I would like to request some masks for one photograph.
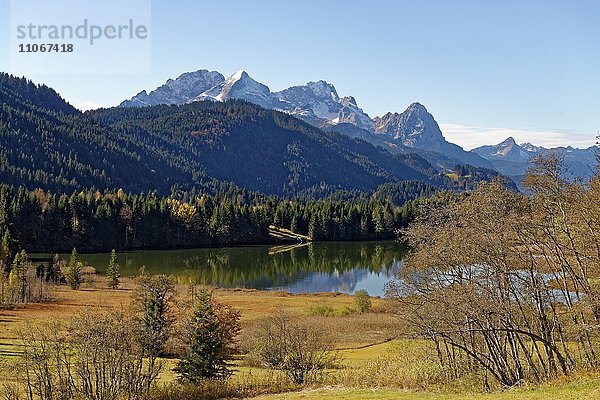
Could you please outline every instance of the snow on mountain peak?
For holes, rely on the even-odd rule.
[[[238,70],[223,81],[205,91],[196,97],[190,100],[190,102],[197,101],[209,100],[222,102],[231,99],[241,99],[261,106],[267,108],[273,108],[274,97],[267,86],[254,80],[243,70]]]
[[[528,142],[520,145],[520,147],[521,147],[527,151],[535,153],[540,152],[538,151],[543,150],[543,147],[533,145],[532,143]]]
[[[155,105],[160,104],[185,104],[190,98],[194,98],[203,92],[224,80],[223,75],[216,71],[209,71],[205,69],[201,70],[183,73],[175,79],[168,79],[165,83],[149,93],[145,90],[128,100],[123,101],[120,105],[122,107],[138,107]]]
[[[334,101],[339,101],[339,97],[335,88],[333,85],[323,80],[320,80],[316,82],[309,82],[305,85],[317,96],[322,97],[326,97],[330,98]]]
[[[531,158],[534,153],[538,152],[542,148],[538,148],[528,143],[522,146],[518,145],[513,137],[509,137],[497,145],[482,146],[472,150],[475,153],[487,159],[504,160],[515,162],[526,162]]]
[[[238,80],[247,77],[249,77],[246,71],[242,69],[238,70],[227,79]]]
[[[371,129],[372,122],[369,116],[357,106],[356,101],[352,96],[340,98],[334,86],[324,80],[320,80],[315,82],[311,81],[304,85],[294,86],[276,93],[275,94],[281,103],[282,110],[311,122],[318,121],[327,124],[350,123],[364,129]]]
[[[516,142],[514,138],[512,137],[508,137],[508,138],[503,141],[503,142],[498,145],[500,146],[511,146],[516,145]]]

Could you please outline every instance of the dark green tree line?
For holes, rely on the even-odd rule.
[[[161,249],[207,247],[252,244],[264,244],[274,242],[269,235],[269,226],[274,225],[310,236],[315,240],[376,240],[394,238],[400,228],[406,227],[414,213],[414,202],[406,202],[401,208],[388,201],[362,196],[342,200],[332,199],[290,199],[235,191],[213,195],[181,192],[162,198],[155,193],[143,194],[126,193],[121,190],[100,192],[95,190],[76,192],[70,195],[0,185],[0,236],[2,240],[1,253],[5,267],[10,267],[9,259],[18,250],[23,248],[30,252],[65,252],[76,248],[82,252],[133,249]]]

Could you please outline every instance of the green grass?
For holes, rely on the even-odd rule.
[[[535,388],[518,389],[494,392],[489,394],[474,393],[468,394],[448,394],[421,392],[411,392],[399,390],[381,389],[357,389],[329,388],[314,390],[305,390],[299,392],[259,396],[254,399],[259,400],[270,400],[285,399],[294,400],[331,399],[366,400],[370,399],[387,400],[470,400],[476,399],[487,400],[587,400],[600,399],[600,378],[587,378],[583,380],[562,384],[547,385]]]

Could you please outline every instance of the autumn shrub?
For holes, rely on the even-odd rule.
[[[337,353],[331,350],[330,344],[322,330],[313,325],[303,324],[295,320],[284,311],[280,311],[264,321],[263,325],[252,354],[265,367],[283,371],[293,383],[300,385],[308,379],[313,379],[326,369],[332,367],[337,360]]]
[[[146,351],[140,340],[138,325],[133,319],[121,313],[107,313],[105,314],[85,314],[74,317],[68,324],[53,323],[32,325],[21,332],[23,351],[18,362],[18,383],[22,389],[27,388],[27,400],[59,400],[82,399],[115,400],[121,399],[138,400],[146,399],[163,365],[153,354]]]
[[[372,305],[371,299],[367,291],[362,289],[355,292],[353,296],[354,304],[359,313],[363,313],[371,311]]]
[[[310,316],[333,317],[343,317],[348,316],[356,312],[356,310],[352,308],[347,306],[339,308],[335,308],[328,304],[324,303],[318,303],[310,306],[307,310],[307,314]]]

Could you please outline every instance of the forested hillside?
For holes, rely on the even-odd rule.
[[[69,192],[75,189],[92,188],[106,189],[119,188],[136,192],[155,190],[165,194],[175,185],[190,189],[214,180],[231,181],[248,188],[275,194],[291,193],[317,184],[350,189],[372,189],[387,180],[416,179],[428,180],[427,176],[406,165],[402,159],[369,145],[330,134],[326,135],[291,117],[239,102],[224,104],[203,103],[180,107],[156,107],[143,110],[108,110],[85,114],[79,113],[51,89],[6,75],[0,75],[0,146],[0,179],[5,183]]]
[[[161,158],[127,136],[113,133],[77,111],[52,90],[44,86],[37,86],[23,79],[19,79],[3,74],[0,79],[0,182],[14,185],[23,185],[31,189],[39,187],[64,192],[85,188],[122,188],[133,191],[142,191],[152,189],[166,192],[176,183],[185,184],[191,180],[182,171],[164,163]]]
[[[94,119],[113,131],[129,136],[149,147],[153,147],[166,158],[176,160],[182,169],[187,166],[202,167],[207,175],[218,180],[231,181],[242,187],[267,193],[280,195],[289,194],[317,185],[343,189],[371,190],[384,182],[411,179],[427,181],[437,178],[435,174],[426,175],[429,164],[422,159],[393,155],[369,144],[332,133],[325,133],[295,118],[282,113],[263,109],[255,105],[238,100],[225,103],[201,102],[180,106],[161,106],[137,109],[109,109],[89,113]]]
[[[36,85],[24,79],[2,74],[0,78],[0,179],[2,183],[69,193],[75,190],[95,188],[100,190],[121,188],[128,192],[147,192],[155,190],[162,194],[169,194],[174,189],[209,191],[223,182],[231,182],[240,187],[269,194],[292,195],[309,190],[316,194],[330,193],[340,189],[371,192],[383,183],[414,180],[445,188],[459,188],[463,186],[439,172],[417,154],[394,155],[380,147],[336,133],[322,131],[291,116],[241,101],[232,101],[224,103],[201,102],[180,106],[158,106],[139,109],[106,109],[81,114],[50,88]],[[478,181],[476,173],[469,179]]]
[[[315,240],[360,240],[393,238],[411,217],[411,201],[441,189],[468,190],[476,187],[479,181],[493,179],[495,172],[472,167],[455,169],[454,175],[440,172],[417,154],[394,154],[361,140],[330,132],[324,132],[290,115],[238,100],[219,103],[207,101],[178,106],[163,105],[143,108],[116,108],[80,113],[51,89],[23,79],[0,74],[0,183],[4,184],[0,198],[0,234],[6,236],[7,246],[39,251],[67,250],[74,247],[89,251],[110,249],[199,247],[270,242],[267,229],[271,224],[309,236]]]

